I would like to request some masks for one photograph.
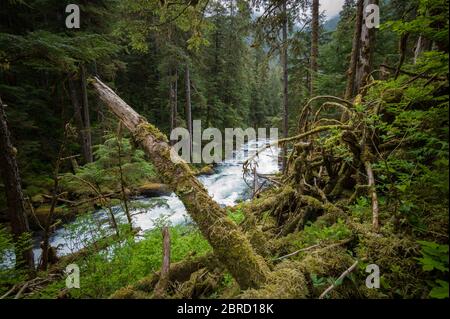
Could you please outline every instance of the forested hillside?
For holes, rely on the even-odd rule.
[[[0,9],[0,298],[286,298],[448,298],[449,86],[448,0],[345,0],[338,17],[326,15],[330,0],[3,0]],[[243,146],[236,141],[235,157],[220,158],[228,129],[278,130],[278,137],[260,140],[245,139]],[[178,140],[170,135],[182,127],[188,135],[188,161],[175,161],[171,149]],[[220,159],[212,163],[204,159],[206,153]],[[218,135],[221,147],[207,142]],[[203,135],[195,133],[200,120]]]

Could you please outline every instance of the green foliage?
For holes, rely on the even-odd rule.
[[[231,287],[234,282],[234,278],[228,273],[225,273],[222,279],[222,282],[225,287]]]
[[[80,65],[86,66],[88,75],[99,75],[139,113],[167,133],[170,128],[169,88],[176,83],[178,107],[177,125],[186,126],[184,107],[186,99],[184,67],[189,66],[191,82],[192,119],[202,119],[203,127],[280,127],[281,73],[278,58],[281,15],[276,9],[268,13],[267,20],[254,24],[254,6],[277,5],[280,1],[224,1],[94,0],[81,2],[82,30],[69,30],[64,27],[64,7],[70,0],[4,0],[0,12],[0,88],[2,100],[7,104],[8,125],[16,148],[25,195],[29,197],[48,192],[52,185],[51,172],[62,137],[64,124],[71,121],[75,110],[66,83],[70,79],[79,84]],[[380,1],[382,26],[377,32],[373,55],[374,79],[354,109],[371,129],[374,145],[380,145],[380,149],[372,149],[375,158],[373,164],[380,207],[381,237],[361,239],[356,253],[376,259],[383,268],[381,296],[424,296],[427,279],[431,298],[448,298],[448,243],[437,241],[448,228],[449,159],[448,100],[448,1],[444,0]],[[158,228],[137,240],[129,234],[127,225],[120,224],[120,238],[110,238],[114,231],[104,223],[87,214],[71,224],[65,239],[73,250],[106,240],[110,247],[98,253],[94,248],[90,255],[79,262],[82,269],[81,290],[70,290],[72,298],[107,297],[118,288],[125,286],[158,269],[161,264],[161,235]],[[103,137],[111,117],[94,97],[92,89],[88,87],[91,127],[95,161],[77,169],[74,173],[104,193],[119,191],[121,166],[127,191],[157,176],[154,167],[146,161],[143,151],[135,150],[129,138]],[[316,94],[342,96],[345,86],[355,20],[355,1],[345,1],[336,30],[332,32],[321,30]],[[288,14],[291,21],[288,40],[290,133],[297,133],[296,116],[310,96],[309,89],[311,39],[309,28],[298,28],[306,19],[307,1],[290,1]],[[293,234],[291,245],[300,249],[319,243],[329,243],[349,238],[351,231],[342,219],[330,226],[320,220],[306,225],[302,232]],[[184,225],[170,228],[172,240],[172,261],[177,261],[192,253],[202,254],[212,250],[197,230]],[[319,136],[316,142],[334,157],[351,164],[352,154],[347,146],[335,146],[342,138],[342,131],[333,130]],[[90,187],[73,177],[70,161],[62,161],[61,189],[79,197],[97,195]],[[5,228],[0,227],[0,265],[14,252],[30,245],[29,236],[15,243]],[[402,70],[411,74],[388,78],[376,69],[382,63],[395,66],[399,63],[398,41],[409,34]],[[361,196],[349,208],[350,220],[367,224],[372,218],[371,199]],[[25,280],[25,274],[14,268],[0,268],[0,295],[15,283]],[[432,51],[425,52],[412,64],[412,48],[419,36],[433,42]],[[61,279],[34,297],[55,297],[65,284]],[[335,277],[311,274],[312,285],[317,288],[335,282]],[[66,155],[80,154],[80,141],[69,140]],[[241,209],[228,212],[229,219],[240,225],[245,217]],[[232,288],[234,281],[227,272],[221,282],[221,287]],[[155,221],[157,228],[168,225],[167,216],[162,216]],[[414,259],[418,254],[415,243],[418,238],[421,245],[421,258]],[[329,109],[327,114],[337,120],[335,109]],[[119,208],[120,200],[114,199],[109,205]],[[0,197],[0,210],[4,210],[6,200]],[[377,105],[377,113],[370,113],[373,105]],[[137,203],[129,203],[133,210]]]
[[[448,25],[449,21],[448,8],[448,1],[436,0],[420,0],[419,3],[417,12],[418,14],[416,18],[409,21],[396,20],[387,22],[382,28],[392,28],[393,31],[400,34],[406,33],[410,33],[418,35],[422,35],[429,39],[438,42],[446,42],[448,48]],[[439,26],[438,30],[435,26]]]
[[[137,1],[127,0],[119,2],[118,10],[123,13],[122,18],[116,24],[114,31],[115,35],[122,38],[124,37],[128,38],[130,47],[136,51],[145,53],[149,51],[148,40],[149,35],[153,33],[162,33],[169,32],[168,28],[175,28],[185,32],[191,31],[190,38],[186,41],[190,50],[198,50],[201,46],[210,44],[203,35],[210,29],[209,22],[203,18],[203,11],[207,2],[204,0],[198,1],[194,4],[187,2],[173,3],[169,6],[163,2],[157,0],[143,1]]]
[[[325,241],[334,241],[341,240],[347,238],[351,235],[351,232],[343,220],[339,219],[336,223],[330,226],[325,226],[327,225],[320,223],[322,222],[310,223],[304,229],[303,234],[306,241],[310,243],[314,243]]]
[[[31,244],[30,234],[25,234],[16,241],[14,241],[11,234],[4,226],[0,225],[0,296],[4,294],[13,285],[24,281],[27,277],[26,271],[19,265],[24,262],[17,259],[15,267],[15,252],[20,256],[21,252],[28,248]]]
[[[228,216],[231,220],[237,224],[239,224],[245,219],[245,215],[241,209],[237,209],[233,211],[228,211]]]
[[[423,270],[428,271],[432,271],[435,269],[442,272],[448,272],[449,257],[448,253],[449,253],[449,245],[441,245],[437,243],[433,242],[423,241],[418,241],[419,244],[421,244],[421,251],[422,257],[418,259],[422,266],[423,266]]]
[[[162,262],[162,237],[159,228],[146,233],[143,239],[138,241],[131,237],[123,238],[119,241],[115,240],[107,250],[91,255],[80,263],[80,289],[70,289],[70,297],[75,298],[107,298],[117,289],[134,283],[143,277],[159,270]],[[190,226],[176,226],[170,228],[171,250],[171,262],[177,262],[191,254],[202,255],[211,250],[210,246],[197,229]],[[54,298],[59,289],[65,286],[62,280],[51,285],[34,297]]]
[[[320,277],[316,274],[310,274],[310,277],[314,287],[320,287],[326,285],[327,281],[325,277]]]
[[[330,226],[326,225],[326,223],[320,220],[313,223],[309,222],[304,228],[300,235],[299,240],[294,244],[300,248],[305,248],[305,247],[320,243],[335,242],[340,240],[347,239],[351,235],[351,231],[343,220],[339,219],[336,223]]]
[[[11,66],[9,61],[16,59],[15,55],[19,52],[25,51],[29,53],[29,58],[22,61],[23,65],[38,71],[53,71],[74,72],[78,70],[77,61],[91,62],[112,54],[116,52],[118,48],[115,44],[100,35],[86,34],[81,33],[74,37],[68,37],[64,34],[61,35],[42,30],[39,30],[28,34],[24,36],[0,33],[0,45],[5,49],[0,52],[0,66],[7,71]]]
[[[433,287],[430,293],[430,297],[433,298],[440,299],[449,298],[449,285],[448,281],[438,280],[440,279],[436,280],[437,285]]]
[[[357,217],[358,219],[362,221],[366,221],[370,218],[372,213],[371,209],[371,205],[369,199],[366,197],[361,197],[357,199],[355,204],[349,207],[350,210],[353,216]]]
[[[99,187],[102,192],[116,191],[120,189],[120,181],[118,147],[118,139],[110,136],[104,143],[96,146],[96,150],[94,151],[95,161],[80,167],[76,174],[79,177]],[[121,154],[120,158],[125,187],[137,186],[145,182],[156,178],[156,173],[152,164],[146,161],[144,151],[133,148],[128,138],[123,138],[120,140]],[[77,179],[73,178],[72,173],[64,174],[61,180],[61,186],[65,189],[76,194],[89,194],[94,192],[88,185]]]
[[[399,76],[396,80],[380,81],[370,89],[366,98],[377,102],[386,113],[382,117],[373,115],[368,119],[373,127],[377,130],[382,144],[392,145],[390,155],[374,165],[374,169],[379,180],[377,186],[380,191],[386,194],[386,202],[395,211],[402,224],[408,224],[418,227],[423,227],[424,219],[434,215],[444,217],[442,207],[448,207],[448,154],[449,150],[448,139],[448,119],[449,113],[448,94],[443,88],[446,82],[434,81],[428,84],[426,79],[417,79],[410,83],[408,76]],[[430,52],[424,54],[415,65],[405,65],[404,68],[418,74],[423,72],[439,77],[445,77],[448,72],[448,54],[440,52]]]
[[[427,272],[433,272],[438,273],[442,279],[436,279],[432,282],[430,282],[432,289],[429,296],[432,298],[436,298],[440,299],[449,297],[449,289],[448,278],[447,281],[441,280],[446,279],[445,275],[449,270],[449,246],[427,241],[418,241],[419,244],[421,244],[421,251],[422,257],[417,259],[422,266],[423,270]]]

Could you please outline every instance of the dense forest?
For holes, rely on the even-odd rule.
[[[327,16],[328,0],[1,0],[0,13],[0,299],[79,298],[221,298],[317,298],[321,299],[448,298],[449,94],[448,0],[343,0],[338,16]],[[189,148],[211,152],[207,137],[195,140],[195,127],[200,123],[206,134],[225,136],[228,128],[279,130],[277,139],[245,140],[226,161],[173,161],[173,131],[178,127],[189,133]]]

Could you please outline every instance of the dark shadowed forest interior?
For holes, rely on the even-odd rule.
[[[215,299],[250,298],[311,299],[448,298],[449,248],[448,244],[449,148],[449,0],[0,0],[0,299],[82,298]],[[259,132],[257,139],[248,134],[241,144],[231,138],[234,152],[223,157],[228,129]],[[170,133],[182,131],[187,136],[188,158],[175,162],[173,149],[182,136]],[[258,136],[260,132],[279,131],[277,136]],[[200,124],[203,135],[195,133]]]

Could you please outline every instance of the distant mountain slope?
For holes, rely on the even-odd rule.
[[[338,23],[340,19],[340,16],[338,15],[335,16],[327,20],[324,24],[324,29],[327,31],[335,31]]]

